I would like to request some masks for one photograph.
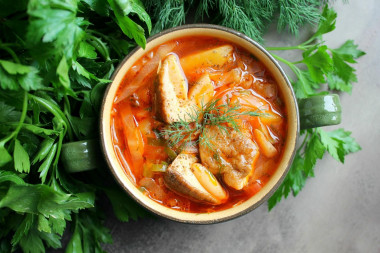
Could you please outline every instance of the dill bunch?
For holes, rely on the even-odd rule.
[[[156,33],[162,30],[187,23],[198,22],[205,22],[217,24],[235,29],[260,42],[263,41],[262,37],[269,24],[276,20],[278,30],[287,30],[293,34],[297,35],[300,28],[307,23],[314,24],[320,20],[321,14],[320,8],[329,1],[321,0],[221,0],[143,0],[145,6],[151,16],[154,25],[151,33]],[[186,15],[189,13],[194,13],[194,15]]]
[[[145,7],[149,12],[150,16],[154,19],[154,25],[152,29],[151,34],[155,34],[165,29],[181,25],[185,23],[185,18],[188,10],[188,6],[185,7],[185,0],[145,0],[144,3]],[[192,2],[191,0],[186,2]]]
[[[204,134],[204,129],[208,126],[216,126],[220,129],[228,134],[231,129],[240,132],[239,116],[249,116],[253,117],[262,116],[266,116],[259,109],[254,111],[242,110],[241,105],[237,102],[231,103],[229,98],[225,104],[219,104],[220,99],[213,99],[202,107],[200,110],[195,107],[193,113],[189,114],[191,121],[186,121],[182,119],[178,122],[175,122],[161,129],[160,134],[167,142],[171,147],[179,145],[183,145],[190,142],[198,143],[202,141],[207,147],[212,148],[212,144],[210,141],[210,136]]]

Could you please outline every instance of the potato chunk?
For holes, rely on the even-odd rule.
[[[183,57],[180,61],[182,67],[185,73],[189,73],[189,72],[201,67],[203,68],[214,67],[220,67],[224,65],[228,60],[232,58],[233,48],[231,45],[224,45],[204,51]]]
[[[158,78],[156,84],[155,105],[155,109],[157,116],[165,122],[170,124],[174,122],[178,122],[182,120],[187,121],[191,121],[194,114],[196,113],[197,107],[195,103],[187,98],[188,90],[187,81],[179,63],[177,55],[169,54],[163,61],[158,70]]]
[[[223,200],[227,198],[227,194],[223,188],[219,183],[213,174],[205,167],[201,164],[199,163],[196,163],[192,164],[191,169],[194,174],[202,186],[209,192],[219,200]]]
[[[193,85],[189,91],[189,98],[192,102],[193,100],[198,107],[199,108],[201,108],[207,104],[212,98],[214,94],[214,88],[210,78],[208,74],[205,74],[199,78],[197,82]]]
[[[227,196],[220,191],[225,191],[221,187],[217,181],[216,182],[220,187],[219,192],[214,196],[215,189],[214,192],[210,192],[203,186],[207,180],[210,181],[210,178],[203,178],[203,175],[196,176],[193,171],[192,167],[198,160],[195,155],[180,153],[177,157],[167,169],[164,175],[164,181],[167,187],[181,195],[190,198],[195,201],[205,203],[218,204],[222,203],[223,198],[220,198],[220,196]],[[198,177],[202,178],[202,184],[199,180]],[[211,184],[215,182],[213,181],[208,183]]]
[[[260,129],[255,129],[254,132],[254,136],[259,146],[263,153],[266,157],[271,158],[277,155],[277,151],[275,147],[269,141],[262,131],[258,130]]]

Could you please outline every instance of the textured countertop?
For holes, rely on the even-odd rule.
[[[359,142],[363,151],[347,156],[344,166],[327,155],[322,161],[318,161],[315,171],[315,178],[309,179],[304,188],[296,198],[290,197],[268,212],[266,203],[245,216],[224,223],[212,225],[186,225],[163,219],[146,219],[136,222],[123,223],[111,218],[106,223],[110,229],[114,240],[113,244],[104,246],[107,252],[216,252],[341,252],[380,252],[380,119],[380,46],[380,3],[375,0],[351,0],[349,4],[344,4],[337,0],[334,6],[338,13],[337,29],[325,38],[331,48],[339,47],[346,39],[352,39],[368,54],[361,58],[356,68],[359,81],[354,87],[352,95],[342,94],[343,116],[341,127],[353,132],[352,136]],[[266,45],[295,45],[296,41],[293,37],[278,34],[274,31],[266,35]],[[286,57],[297,56],[287,53],[278,55]]]

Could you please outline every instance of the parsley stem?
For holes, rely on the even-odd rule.
[[[4,49],[3,50],[8,52],[12,57],[15,62],[19,64],[20,64],[20,61],[18,57],[14,51],[9,47],[4,44],[0,44],[0,49]]]
[[[271,51],[277,51],[292,50],[304,50],[298,46],[291,46],[289,47],[266,47],[266,50]]]
[[[306,134],[301,145],[300,146],[297,150],[298,155],[300,152],[304,147],[307,141],[309,135],[309,131],[306,131]]]
[[[309,94],[309,92],[305,86],[304,87],[304,83],[307,83],[303,74],[301,70],[293,63],[277,55],[273,54],[272,55],[273,57],[278,60],[288,65],[291,70],[296,74],[297,78],[301,81],[302,87],[303,90],[305,94]],[[298,63],[297,61],[296,63]]]
[[[44,137],[47,135],[57,135],[59,132],[55,130],[43,128],[38,126],[34,124],[22,123],[21,126],[22,129],[27,130],[33,133],[42,137]],[[10,126],[16,126],[16,128],[19,124],[19,122],[5,122],[2,124]]]
[[[294,50],[300,50],[304,51],[312,47],[312,45],[307,45],[307,43],[303,43],[301,44],[296,46],[282,47],[266,47],[266,50],[271,51],[277,51]]]
[[[25,90],[24,92],[24,96],[23,105],[21,116],[16,128],[13,132],[2,140],[0,142],[0,146],[3,145],[7,142],[13,138],[16,138],[25,120],[27,112],[28,98],[28,94]]]
[[[88,42],[101,54],[106,61],[112,60],[110,58],[110,57],[108,49],[106,45],[98,38],[90,34],[87,34]]]
[[[71,111],[70,103],[68,98],[67,95],[64,95],[64,111],[65,115],[70,115]]]
[[[69,137],[70,141],[71,140],[73,139],[73,135],[71,127],[69,122],[67,118],[57,105],[43,98],[30,94],[28,94],[29,97],[33,99],[48,110],[49,111],[60,120],[61,120],[65,128],[65,133],[67,130]]]
[[[53,163],[53,167],[56,167],[58,165],[61,149],[62,149],[63,139],[65,135],[64,131],[63,133],[62,131],[59,135],[59,137],[57,149],[55,159]]]
[[[285,59],[275,54],[272,54],[272,55],[275,59],[280,61],[288,65],[289,65],[290,68],[293,64],[294,65],[292,62],[288,61]]]

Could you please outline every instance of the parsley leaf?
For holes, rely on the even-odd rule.
[[[357,81],[355,70],[349,63],[356,63],[356,59],[364,55],[363,51],[357,49],[357,45],[351,40],[346,41],[342,46],[337,49],[330,49],[322,40],[322,35],[335,29],[337,13],[326,5],[324,9],[316,32],[306,41],[297,46],[289,47],[266,48],[270,50],[303,50],[303,59],[295,62],[290,62],[276,55],[273,56],[280,61],[288,65],[292,71],[296,74],[298,80],[292,82],[297,99],[311,97],[312,96],[323,93],[328,95],[329,91],[321,91],[322,84],[328,83],[329,89],[344,91],[350,93],[352,89],[352,83]],[[350,136],[351,132],[340,129],[330,132],[326,132],[319,128],[306,130],[302,132],[303,138],[303,143],[296,152],[295,158],[291,168],[283,183],[267,203],[270,211],[283,197],[286,198],[291,191],[295,197],[303,187],[307,178],[314,176],[314,168],[318,159],[322,159],[326,150],[336,160],[343,163],[345,155],[357,151],[361,149],[358,143]],[[304,64],[305,69],[296,65]]]
[[[29,173],[30,169],[30,161],[28,153],[25,150],[21,144],[19,140],[16,139],[14,148],[14,152],[13,157],[14,155],[14,166],[16,171],[21,172],[25,172]]]
[[[283,197],[286,199],[291,191],[295,197],[304,186],[307,178],[314,177],[314,168],[318,159],[322,159],[327,150],[333,158],[343,163],[345,155],[361,150],[361,148],[357,142],[350,136],[351,132],[340,129],[335,130],[330,132],[326,132],[320,128],[308,129],[304,138],[303,144],[298,148],[292,165],[288,173],[283,182],[277,190],[268,201],[268,209],[271,210],[276,204],[280,202]]]
[[[12,161],[12,157],[8,151],[4,146],[1,146],[4,144],[0,143],[0,167],[2,167],[11,161]]]
[[[352,63],[356,63],[356,59],[366,54],[362,51],[358,49],[358,45],[355,45],[353,40],[347,40],[346,42],[337,49],[334,50],[334,53],[340,56],[340,58],[347,62]]]
[[[46,217],[51,217],[63,219],[67,216],[67,211],[77,210],[85,208],[93,207],[94,199],[94,195],[91,193],[81,193],[76,195],[59,193],[49,186],[43,185],[11,185],[5,196],[0,200],[0,207],[7,207],[17,212],[23,213],[40,214],[44,215]],[[18,200],[23,199],[23,202]]]
[[[147,25],[149,33],[151,32],[152,26],[151,20],[149,15],[146,12],[142,4],[139,0],[116,0],[115,2],[122,11],[124,15],[128,15],[132,13],[136,14],[140,19],[142,21]]]
[[[110,9],[107,3],[107,0],[82,0],[82,2],[85,2],[90,8],[90,9],[94,11],[101,16],[106,17],[108,17]]]
[[[0,183],[8,182],[12,182],[16,184],[24,185],[25,183],[22,178],[19,177],[15,172],[7,171],[0,170]]]
[[[0,86],[2,89],[17,90],[23,89],[28,91],[31,90],[35,90],[43,87],[42,84],[42,79],[38,75],[38,70],[34,67],[20,64],[9,61],[4,60],[0,60]]]
[[[146,42],[144,29],[130,18],[127,15],[132,12],[136,12],[138,8],[142,8],[136,1],[132,2],[132,0],[128,0],[124,1],[120,0],[108,0],[108,4],[109,3],[115,15],[117,23],[121,29],[129,38],[133,38],[136,42],[139,45],[144,49]],[[150,19],[147,14],[141,12],[140,18],[147,23],[149,32],[151,28],[151,24]]]
[[[303,58],[304,56],[303,62],[307,65],[310,76],[313,81],[317,83],[323,83],[325,79],[324,74],[329,72],[332,70],[333,66],[333,62],[330,56],[327,52],[328,48],[325,44],[324,46],[317,47],[319,48],[312,54],[305,54],[310,52],[305,52]]]
[[[330,49],[332,56],[334,71],[327,74],[327,83],[331,89],[339,90],[351,93],[352,87],[352,83],[357,81],[356,75],[355,73],[355,69],[347,63],[356,63],[356,59],[366,54],[362,51],[357,49],[357,45],[354,44],[352,40],[347,40],[342,46],[337,49]]]
[[[20,112],[16,111],[16,108],[12,106],[8,105],[3,101],[0,101],[0,123],[13,122],[17,121],[20,118],[21,114]]]
[[[101,247],[101,243],[111,243],[112,239],[108,229],[103,226],[101,219],[97,213],[89,211],[87,211],[75,216],[75,225],[73,231],[73,235],[70,240],[67,246],[66,252],[103,252]]]
[[[330,132],[326,132],[321,129],[317,129],[320,136],[322,144],[323,144],[332,157],[341,162],[344,163],[344,159],[345,155],[361,150],[361,148],[357,142],[350,136],[352,132],[346,131],[343,129],[338,129]]]
[[[268,209],[271,210],[275,205],[281,201],[282,197],[287,198],[290,192],[293,192],[294,195],[297,195],[300,190],[301,190],[305,183],[305,178],[302,171],[303,169],[304,163],[304,159],[298,154],[296,154],[296,155],[291,166],[289,171],[281,185],[279,187],[273,195],[269,198],[268,203]]]
[[[53,45],[55,49],[55,54],[59,54],[64,55],[68,59],[72,59],[80,43],[85,36],[85,31],[82,29],[90,23],[81,17],[77,17],[77,12],[78,8],[77,1],[69,0],[57,1],[59,0],[30,0],[28,6],[28,10],[27,12],[31,19],[28,29],[27,36],[28,42],[33,45],[37,45],[41,41],[45,43],[54,42]]]
[[[310,41],[311,41],[319,37],[324,34],[328,33],[332,31],[336,28],[335,24],[336,24],[337,13],[331,8],[330,9],[328,5],[325,5],[319,22],[317,30],[311,37],[309,40]]]
[[[322,159],[326,150],[326,149],[316,133],[313,133],[307,144],[306,148],[305,149],[305,154],[304,171],[305,177],[313,177],[314,173],[313,169],[317,161],[317,159]]]
[[[94,47],[90,44],[84,41],[82,41],[79,46],[78,53],[78,57],[82,57],[90,59],[96,59],[97,55],[96,50],[95,52],[95,47]]]
[[[40,166],[38,170],[39,173],[40,171],[40,176],[42,183],[44,183],[46,179],[49,169],[51,166],[55,155],[57,151],[57,144],[50,146],[51,143],[50,139],[46,139],[48,140],[48,143],[43,143],[43,144],[47,145],[42,147],[50,147],[49,152],[45,155],[47,155],[45,160],[44,161]],[[42,160],[44,156],[44,154],[40,154],[37,159],[41,159]],[[44,151],[48,149],[40,149]]]
[[[114,212],[117,218],[121,221],[127,222],[131,218],[136,221],[139,218],[143,218],[141,217],[147,216],[148,213],[140,206],[135,203],[132,199],[125,194],[120,194],[120,191],[116,189],[108,189],[104,191],[111,202]]]

